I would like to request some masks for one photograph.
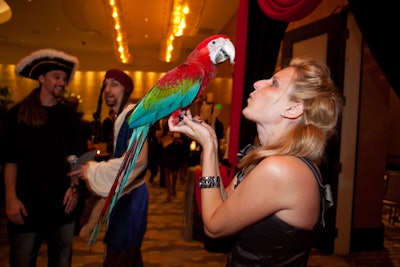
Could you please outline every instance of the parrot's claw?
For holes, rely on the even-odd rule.
[[[180,109],[178,110],[177,110],[171,114],[171,116],[173,119],[173,124],[176,126],[180,124],[183,119],[183,116]]]
[[[178,117],[180,116],[176,117],[173,117],[173,125],[175,126],[179,125],[179,124],[182,120]]]

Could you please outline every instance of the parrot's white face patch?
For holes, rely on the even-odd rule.
[[[232,64],[234,63],[235,53],[235,49],[233,43],[228,39],[221,37],[214,40],[213,40],[208,44],[208,48],[210,56],[210,60],[215,64],[219,64],[227,60],[228,59],[230,59],[230,63]]]

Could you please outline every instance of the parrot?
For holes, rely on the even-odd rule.
[[[89,245],[94,243],[101,229],[102,225],[106,222],[126,183],[148,134],[150,127],[157,121],[170,115],[174,117],[174,123],[179,123],[179,116],[182,110],[188,107],[197,98],[201,97],[210,81],[217,75],[217,65],[230,59],[230,64],[234,64],[235,52],[235,48],[232,42],[228,36],[223,34],[218,34],[209,37],[200,42],[192,51],[188,56],[184,63],[172,69],[163,75],[157,82],[139,101],[135,106],[131,114],[128,118],[128,125],[133,131],[121,165],[106,199],[98,220],[90,238]]]

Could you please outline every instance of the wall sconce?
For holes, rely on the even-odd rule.
[[[125,30],[123,26],[123,21],[120,10],[121,10],[116,0],[104,0],[104,5],[105,3],[106,10],[110,15],[111,24],[113,29],[114,37],[114,46],[120,62],[125,63],[131,63],[131,55],[129,50],[128,37]]]

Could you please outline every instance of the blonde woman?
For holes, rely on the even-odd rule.
[[[323,154],[328,138],[334,133],[342,107],[341,100],[330,76],[330,71],[324,63],[308,58],[293,58],[287,67],[274,74],[272,78],[254,82],[254,91],[249,95],[247,107],[241,111],[245,118],[254,122],[257,128],[259,145],[249,150],[239,163],[240,170],[227,188],[222,188],[218,170],[218,145],[215,131],[198,117],[192,117],[190,111],[183,113],[181,122],[176,126],[171,119],[169,125],[170,130],[183,133],[198,142],[203,147],[202,175],[200,179],[202,215],[205,233],[211,237],[220,237],[237,234],[236,243],[228,257],[227,266],[306,266],[317,229],[323,220],[323,188],[319,181],[317,165]]]

